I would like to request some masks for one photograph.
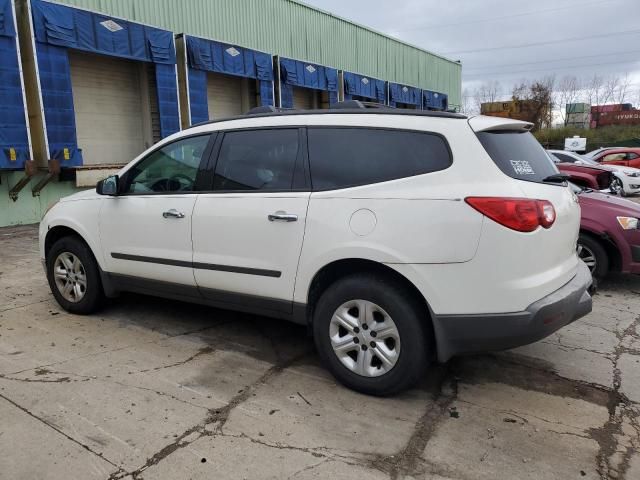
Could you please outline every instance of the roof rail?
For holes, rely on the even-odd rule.
[[[394,108],[379,103],[356,100],[347,100],[340,102],[334,103],[330,105],[330,109],[368,109],[370,108],[375,109],[379,109]]]
[[[271,105],[268,105],[264,106],[260,106],[252,108],[244,115],[253,115],[258,114],[273,113],[277,113],[279,110],[275,107]]]

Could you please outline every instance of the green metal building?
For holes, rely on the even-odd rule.
[[[358,24],[306,5],[296,0],[53,0],[57,3],[101,13],[105,16],[160,28],[175,34],[214,40],[275,56],[277,63],[279,58],[321,65],[345,75],[349,72],[368,82],[367,77],[398,87],[407,92],[407,88],[420,92],[419,108],[423,107],[422,91],[439,92],[448,96],[448,108],[458,108],[461,96],[461,64],[390,37]],[[33,176],[14,201],[8,193],[24,176],[24,172],[0,170],[0,226],[38,222],[48,207],[60,197],[77,191],[79,185],[87,187],[96,174],[90,172],[84,184],[75,181],[75,174],[57,176],[36,194],[32,195],[33,187],[45,176],[44,167],[53,156],[47,144],[46,153],[39,153],[39,141],[42,119],[37,118],[42,106],[42,93],[35,94],[29,89],[40,89],[40,82],[29,81],[29,71],[38,72],[29,50],[31,39],[20,38],[25,75],[33,154],[42,171]],[[96,62],[91,56],[81,53],[69,53],[72,75],[83,75],[83,81],[73,80],[73,99],[79,138],[87,125],[87,115],[82,106],[90,106],[96,91],[94,81],[104,80],[108,74],[122,85],[132,72],[144,77],[142,89],[147,96],[154,96],[153,72],[144,65],[138,72],[128,71],[125,64],[112,59],[97,60],[101,65],[93,71]],[[190,124],[187,106],[189,96],[181,91],[189,81],[181,70],[181,63],[186,66],[186,48],[178,38],[177,77],[182,73],[179,105],[183,126]],[[140,153],[150,142],[160,138],[157,122],[150,118],[140,130],[148,130],[144,143],[138,138],[115,164],[128,161],[129,152]],[[98,144],[86,147],[84,163],[97,169],[106,168],[105,150]],[[212,83],[212,73],[208,71],[209,83],[205,88],[205,97],[233,86],[226,75],[213,75],[217,80]],[[31,0],[16,0],[18,25],[21,15],[26,16]],[[310,105],[304,98],[300,100],[298,89],[294,89],[292,97],[293,106]],[[152,115],[158,104],[144,106]],[[122,126],[131,124],[131,118],[118,120]],[[112,101],[132,102],[122,95]],[[312,105],[317,106],[326,102],[319,98]],[[245,91],[241,108],[252,105],[244,101]],[[20,36],[25,37],[25,30],[20,30]],[[40,104],[35,99],[39,94]]]

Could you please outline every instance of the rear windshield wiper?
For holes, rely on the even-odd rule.
[[[556,183],[561,183],[569,181],[571,177],[569,175],[562,173],[559,173],[548,176],[541,181],[545,182]]]

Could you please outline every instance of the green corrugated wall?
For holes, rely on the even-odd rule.
[[[293,0],[57,0],[61,2],[168,29],[176,33],[186,33],[219,40],[279,55],[317,63],[382,79],[446,93],[452,106],[460,105],[461,89],[461,65],[457,63],[330,14]]]

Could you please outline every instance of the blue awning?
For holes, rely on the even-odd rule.
[[[440,110],[445,111],[448,107],[448,95],[443,93],[426,90],[423,90],[423,108],[430,110]]]
[[[273,105],[273,84],[274,76],[272,55],[238,46],[201,38],[185,35],[189,73],[189,96],[191,111],[191,123],[193,124],[209,120],[206,86],[206,71],[257,79],[260,83],[260,96],[262,105]]]
[[[285,58],[280,58],[280,69],[281,83],[280,87],[282,108],[293,108],[293,86],[318,90],[329,91],[329,103],[336,103],[338,99],[338,80],[337,69],[323,66],[307,62]]]
[[[81,146],[77,142],[71,75],[67,51],[69,48],[98,54],[154,63],[160,121],[160,133],[163,138],[180,129],[176,71],[175,67],[176,59],[173,32],[107,16],[102,14],[40,0],[31,0],[37,58],[50,158],[59,160],[62,166],[79,166],[83,164]]]
[[[405,85],[394,83],[389,83],[389,90],[390,94],[389,103],[392,106],[396,106],[397,103],[401,103],[411,105],[415,105],[421,107],[422,103],[422,98],[421,89]]]
[[[387,97],[385,81],[349,72],[343,72],[344,84],[344,100],[351,100],[353,96],[363,97],[382,104],[386,104]]]
[[[0,0],[0,169],[22,169],[26,160],[30,159],[30,153],[20,70],[18,55],[16,32],[11,0]]]

